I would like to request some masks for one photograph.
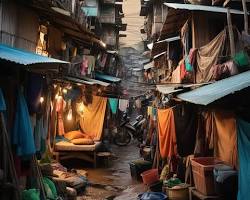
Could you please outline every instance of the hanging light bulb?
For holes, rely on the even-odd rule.
[[[84,110],[84,106],[82,102],[80,103],[78,108],[79,112],[83,112]]]
[[[57,93],[55,96],[56,101],[59,97],[59,94]]]
[[[41,96],[40,99],[40,100],[41,105],[44,101],[44,97]]]
[[[69,109],[67,117],[67,120],[70,121],[72,120],[72,109]]]
[[[64,89],[62,90],[64,94],[67,94],[67,89],[66,88],[62,88]]]

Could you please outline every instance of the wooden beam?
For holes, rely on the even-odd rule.
[[[246,0],[242,0],[242,4],[244,13],[244,29],[246,34],[248,34],[248,13],[246,4]]]
[[[232,25],[232,23],[230,10],[231,9],[227,8],[227,18],[228,28],[229,36],[230,44],[231,56],[233,57],[235,54],[235,48],[234,35]]]

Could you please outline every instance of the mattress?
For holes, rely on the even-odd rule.
[[[55,144],[55,150],[58,151],[95,151],[101,144],[101,142],[95,142],[95,144],[91,145],[76,145],[72,143],[65,141],[60,141]]]

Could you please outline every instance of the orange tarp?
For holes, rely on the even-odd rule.
[[[158,124],[159,140],[159,144],[160,152],[161,156],[163,159],[172,157],[173,156],[177,155],[176,136],[175,126],[174,119],[174,114],[172,109],[158,109]]]
[[[106,108],[107,98],[95,96],[93,96],[93,99],[92,104],[90,104],[86,106],[84,106],[83,115],[83,116],[80,120],[80,125],[83,132],[89,135],[92,139],[97,141],[101,139],[102,135],[103,126]]]

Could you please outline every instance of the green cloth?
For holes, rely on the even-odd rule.
[[[234,56],[234,57],[233,59],[236,64],[240,67],[244,66],[248,66],[249,64],[249,58],[247,54],[243,51],[242,51],[238,53]]]
[[[117,113],[118,103],[118,99],[114,98],[110,98],[108,99],[112,114],[116,114]]]
[[[57,193],[57,191],[55,185],[49,178],[45,177],[43,177],[43,182],[45,189],[46,193],[46,197],[50,199],[56,200],[58,196]]]
[[[27,190],[24,190],[22,193],[22,200],[40,200],[40,194],[39,190],[35,189],[31,189]]]

